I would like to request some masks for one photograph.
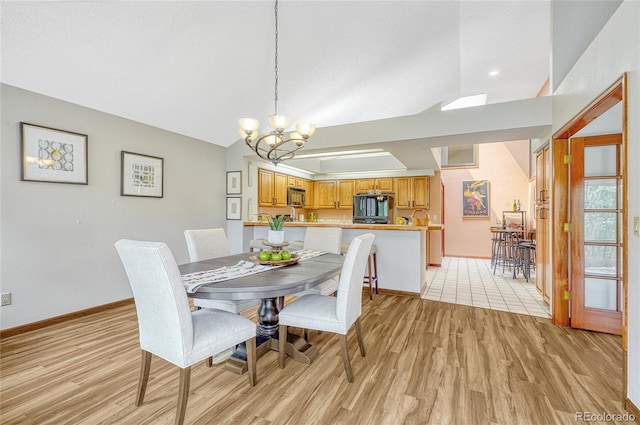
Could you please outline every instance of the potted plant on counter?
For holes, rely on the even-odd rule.
[[[268,231],[268,236],[267,241],[271,244],[275,245],[284,243],[284,229],[285,217],[282,215],[274,216],[268,215],[267,219],[270,228]]]

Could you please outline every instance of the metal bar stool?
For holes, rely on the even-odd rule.
[[[367,265],[367,270],[363,279],[363,285],[369,285],[369,291],[370,299],[373,300],[373,287],[375,284],[375,294],[379,294],[378,287],[377,258],[377,246],[374,244],[372,244],[369,254]],[[348,243],[343,243],[341,246],[341,254],[345,255],[348,249],[349,245]]]

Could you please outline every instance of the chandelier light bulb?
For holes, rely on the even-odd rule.
[[[298,123],[296,126],[296,131],[305,139],[309,138],[310,137],[314,134],[315,130],[315,126],[313,124],[309,123]]]
[[[255,131],[258,130],[260,124],[258,120],[251,118],[239,118],[238,121],[239,128],[245,132],[245,135],[242,136],[243,140],[248,135],[249,135]]]
[[[285,129],[289,127],[290,123],[290,117],[286,115],[274,114],[269,117],[269,122],[272,128],[280,132],[284,131]]]

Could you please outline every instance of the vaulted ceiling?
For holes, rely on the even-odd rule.
[[[237,118],[247,116],[260,119],[263,127],[274,110],[274,3],[270,1],[64,2],[2,2],[2,82],[8,84],[226,147],[238,141]],[[278,110],[292,116],[292,121],[307,120],[322,128],[417,114],[464,95],[487,93],[487,102],[491,104],[535,97],[550,75],[551,39],[551,3],[547,1],[397,1],[283,1],[279,2]]]

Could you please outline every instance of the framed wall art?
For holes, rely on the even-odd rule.
[[[227,220],[241,220],[241,206],[242,198],[238,197],[228,197],[227,200],[226,216]]]
[[[489,180],[476,180],[474,181],[463,181],[463,194],[462,201],[463,217],[489,217]]]
[[[82,134],[35,125],[21,122],[21,160],[22,168],[21,181],[32,181],[77,184],[88,184],[88,156],[87,152],[88,136]]]
[[[121,196],[127,196],[148,197],[163,198],[163,159],[162,158],[124,151],[121,151]]]
[[[227,194],[241,194],[242,190],[242,184],[241,171],[229,171],[226,178],[227,188]]]

